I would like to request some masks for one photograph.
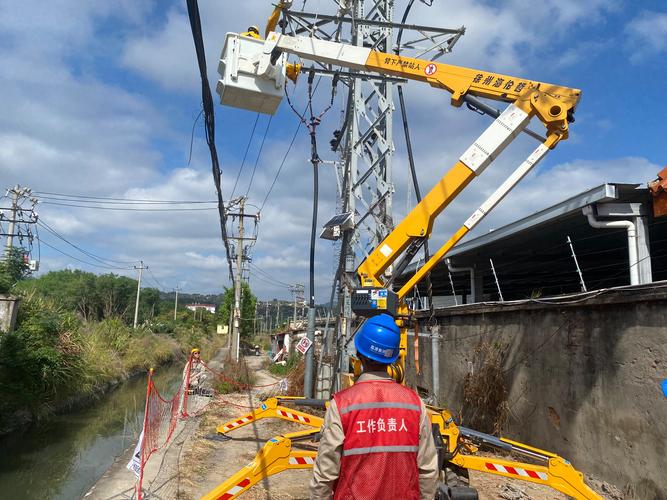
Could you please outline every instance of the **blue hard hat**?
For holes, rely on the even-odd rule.
[[[399,355],[400,337],[400,331],[393,318],[387,314],[381,314],[370,318],[365,321],[354,337],[354,341],[357,352],[365,357],[380,363],[389,364],[395,362]]]

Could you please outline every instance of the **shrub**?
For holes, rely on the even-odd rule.
[[[225,394],[244,391],[256,383],[256,377],[254,373],[249,370],[243,358],[238,362],[230,358],[225,362],[223,371],[212,384],[214,389],[221,394]]]

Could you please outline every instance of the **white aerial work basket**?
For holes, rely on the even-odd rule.
[[[218,69],[221,78],[218,82],[216,89],[221,99],[221,104],[257,112],[274,115],[284,95],[285,75],[285,54],[281,55],[274,66],[270,64],[270,54],[263,54],[264,40],[244,36],[234,33],[227,33]]]

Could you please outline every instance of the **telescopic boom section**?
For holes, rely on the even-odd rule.
[[[270,32],[267,38],[263,53],[275,61],[282,51],[318,62],[421,81],[450,92],[452,105],[460,106],[468,95],[511,103],[508,107],[459,159],[422,200],[378,246],[360,266],[357,271],[362,286],[383,286],[382,274],[413,242],[430,237],[434,220],[455,197],[501,153],[526,126],[533,116],[537,116],[547,129],[546,148],[551,149],[560,141],[568,137],[569,126],[581,95],[580,90],[491,72],[433,62],[375,51],[368,48],[302,37],[293,37]],[[497,194],[487,208],[492,208],[507,192]],[[399,299],[407,293],[405,287],[399,292]],[[466,233],[470,228],[460,231]]]

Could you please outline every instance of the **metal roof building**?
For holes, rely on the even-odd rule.
[[[653,218],[651,198],[647,189],[635,184],[616,184],[608,183],[594,188],[486,234],[456,246],[432,273],[434,305],[439,306],[460,303],[500,300],[511,300],[562,294],[632,284],[641,284],[667,279],[667,218]],[[396,283],[404,283],[416,268],[414,263]],[[422,281],[419,291],[423,298],[426,293],[426,284]]]

